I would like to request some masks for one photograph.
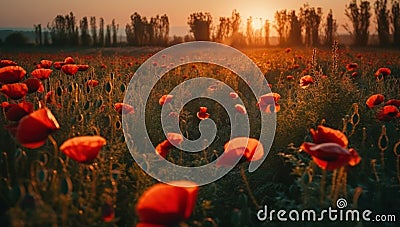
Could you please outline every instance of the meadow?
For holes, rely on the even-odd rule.
[[[128,83],[140,65],[160,49],[150,48],[112,48],[63,51],[49,51],[5,52],[0,54],[1,69],[15,65],[22,67],[16,75],[0,71],[1,89],[0,168],[0,222],[1,226],[133,226],[150,218],[166,220],[166,223],[142,223],[141,226],[234,226],[295,226],[300,223],[275,220],[266,222],[257,221],[257,212],[264,204],[273,209],[319,210],[337,206],[336,202],[340,197],[347,200],[347,208],[372,210],[374,214],[394,214],[400,220],[400,54],[399,50],[372,48],[359,49],[336,45],[331,48],[261,48],[241,50],[260,68],[268,82],[274,96],[275,107],[260,110],[259,100],[251,92],[246,82],[230,71],[219,66],[200,63],[193,63],[174,68],[167,62],[154,63],[155,67],[172,67],[153,89],[146,107],[147,130],[155,148],[166,139],[160,121],[161,110],[160,99],[183,81],[199,77],[215,78],[230,86],[244,102],[250,122],[250,137],[257,138],[260,132],[260,115],[275,112],[277,120],[274,142],[262,167],[252,173],[243,171],[249,162],[242,162],[228,174],[214,183],[195,188],[194,196],[190,193],[183,198],[194,201],[194,205],[180,206],[186,215],[171,213],[163,214],[138,211],[137,205],[142,195],[158,182],[144,172],[134,161],[127,147],[122,127],[122,114],[136,115],[135,107],[123,106],[123,102]],[[200,98],[189,103],[178,113],[174,113],[180,122],[181,134],[190,139],[199,138],[199,107],[207,107],[206,111],[218,126],[217,140],[201,153],[188,155],[174,147],[165,154],[166,160],[183,165],[198,166],[206,164],[222,154],[230,136],[230,122],[226,112],[221,105],[211,100]],[[354,157],[315,155],[313,147],[323,140],[347,155],[357,153]],[[168,195],[162,191],[152,204],[182,202],[178,195]],[[346,226],[367,225],[372,223],[357,221],[339,223]],[[325,221],[306,224],[313,226],[323,224],[336,226],[339,222]],[[90,136],[80,141],[68,144],[68,139]],[[8,84],[21,84],[26,88],[9,88]],[[148,150],[149,155],[157,156],[153,150]],[[389,226],[395,226],[394,222],[384,222]],[[338,149],[334,142],[344,144]],[[331,148],[318,148],[322,152]],[[79,152],[88,153],[82,157]]]

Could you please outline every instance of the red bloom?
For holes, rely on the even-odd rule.
[[[285,51],[285,53],[288,53],[292,51],[292,49],[290,48],[286,48]]]
[[[208,118],[209,118],[210,114],[208,113],[207,112],[207,107],[200,107],[199,110],[199,112],[197,112],[197,116],[200,120],[204,120]]]
[[[259,101],[258,99],[257,105],[260,109],[262,112],[267,113],[279,112],[280,108],[280,105],[278,104],[278,100],[282,97],[277,93],[270,93],[260,96]]]
[[[100,83],[96,80],[89,80],[86,82],[86,86],[89,87],[95,87]]]
[[[386,105],[388,106],[385,106],[381,109],[378,111],[377,116],[378,120],[383,121],[390,121],[395,118],[398,117],[399,113],[399,109],[395,106],[391,105]]]
[[[60,128],[59,124],[50,110],[46,108],[42,108],[29,114],[21,119],[18,126],[16,134],[16,138],[19,143],[24,147],[33,149],[42,146],[46,142],[48,135],[54,132]]]
[[[75,137],[67,140],[60,146],[60,150],[66,155],[70,158],[80,163],[89,163],[95,159],[98,155],[102,147],[106,145],[106,141],[103,137],[99,136],[78,136],[80,137]]]
[[[356,77],[360,74],[358,72],[354,72],[350,75],[353,77]]]
[[[41,80],[48,79],[50,76],[52,72],[52,70],[50,69],[44,68],[40,68],[42,69],[36,69],[31,72],[31,75],[36,78]]]
[[[46,69],[50,69],[53,63],[52,61],[48,60],[41,60],[40,63],[40,67]]]
[[[136,212],[139,218],[140,222],[137,226],[174,226],[178,224],[182,221],[189,218],[192,212],[196,202],[198,190],[198,187],[195,183],[187,181],[176,181],[169,184],[157,183],[145,191],[141,197],[140,197],[136,207]]]
[[[384,104],[385,106],[390,105],[397,106],[395,107],[400,108],[400,100],[398,99],[391,99],[389,100]]]
[[[71,57],[67,57],[64,59],[64,63],[67,64],[74,64],[75,63],[73,58]]]
[[[33,93],[37,91],[39,92],[43,92],[44,91],[44,87],[42,83],[39,79],[34,78],[30,78],[22,82],[23,83],[27,85],[28,89],[28,93]]]
[[[115,103],[114,106],[115,110],[119,113],[122,114],[122,113],[126,114],[130,114],[134,113],[134,108],[130,105],[122,103]]]
[[[358,68],[358,64],[356,63],[350,63],[346,65],[347,72],[348,71],[353,71],[357,69]]]
[[[88,70],[89,66],[90,65],[85,65],[87,64],[83,65],[77,65],[78,67],[78,71],[84,71]]]
[[[311,135],[315,144],[330,143],[335,143],[339,145],[344,148],[346,148],[348,144],[348,140],[345,134],[344,135],[341,131],[320,125],[319,125],[316,130],[315,130],[311,128],[310,131]]]
[[[163,95],[159,100],[159,104],[162,106],[167,103],[171,102],[173,98],[173,95],[169,95],[170,94],[166,95]]]
[[[181,144],[183,141],[183,137],[181,134],[177,133],[167,133],[167,139],[157,145],[156,149],[155,149],[157,154],[158,154],[164,158],[166,158],[167,154],[169,153],[170,149]]]
[[[300,87],[304,89],[308,87],[309,85],[314,83],[314,82],[313,78],[309,75],[307,75],[300,78]]]
[[[379,68],[375,73],[375,77],[383,76],[383,77],[387,76],[391,74],[391,70],[388,68]]]
[[[33,105],[32,103],[23,101],[23,102],[16,104],[9,104],[9,105],[6,112],[6,118],[11,121],[18,121],[23,117],[33,112]]]
[[[15,83],[19,81],[25,76],[26,72],[22,67],[18,66],[8,66],[0,68],[0,83],[7,84]]]
[[[28,88],[26,84],[22,83],[15,83],[11,84],[5,84],[1,87],[0,92],[1,92],[6,95],[10,98],[15,100],[23,98],[27,93],[28,92]]]
[[[244,115],[248,113],[247,112],[245,106],[244,106],[240,104],[236,104],[235,107],[236,111],[239,113]]]
[[[15,61],[5,59],[4,60],[0,60],[0,68],[8,66],[17,66],[17,63],[13,62]]]
[[[361,160],[357,152],[353,148],[347,149],[343,148],[343,147],[336,143],[325,143],[317,144],[306,142],[301,145],[301,149],[311,155],[315,163],[321,168],[325,170],[333,170],[346,165],[354,166],[358,164]]]
[[[384,95],[380,94],[375,94],[373,95],[372,95],[367,99],[366,104],[369,108],[373,108],[378,105],[382,103],[383,103],[384,99],[385,99]]]
[[[359,163],[361,159],[355,149],[347,149],[348,143],[348,139],[341,131],[326,127],[320,125],[316,131],[314,129],[310,129],[311,134],[313,138],[314,143],[305,142],[301,145],[301,149],[311,155],[315,163],[321,168],[327,170],[332,170],[348,164],[351,166],[353,166]]]
[[[61,69],[65,74],[69,75],[73,75],[77,73],[79,68],[77,65],[71,64],[66,64],[62,66]]]
[[[293,80],[294,78],[294,76],[290,75],[288,75],[287,78],[287,80]]]
[[[262,145],[257,139],[245,137],[237,137],[227,142],[224,146],[224,152],[223,156],[218,159],[216,166],[224,166],[229,167],[233,166],[238,159],[241,159],[241,161],[248,161],[248,162],[260,160],[264,154],[264,150]]]
[[[104,222],[111,222],[115,217],[115,210],[113,206],[110,202],[107,202],[103,204],[102,209],[102,218]]]
[[[66,64],[67,63],[61,62],[57,61],[59,62],[54,62],[53,65],[54,68],[59,70],[63,67],[62,66]]]
[[[230,94],[229,94],[232,99],[237,99],[238,98],[238,94],[235,92],[230,92]]]

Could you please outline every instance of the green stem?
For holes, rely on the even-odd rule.
[[[257,202],[250,188],[250,186],[248,182],[247,178],[245,174],[245,170],[243,165],[241,165],[240,171],[241,169],[241,174],[242,178],[247,190],[250,197],[254,205],[257,209],[260,209],[261,207]]]

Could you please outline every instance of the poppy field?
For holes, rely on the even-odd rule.
[[[269,86],[272,92],[255,98],[246,82],[232,72],[220,66],[201,63],[191,63],[176,67],[167,61],[152,63],[154,67],[171,68],[152,89],[146,108],[146,125],[148,134],[154,146],[147,151],[146,157],[155,159],[162,158],[181,166],[203,166],[227,152],[227,159],[219,159],[218,166],[233,166],[230,158],[244,155],[239,162],[227,175],[209,185],[199,186],[195,182],[179,181],[172,185],[160,183],[144,172],[133,159],[127,145],[127,140],[140,143],[143,138],[124,138],[122,115],[135,117],[138,108],[123,102],[129,82],[141,65],[159,49],[145,48],[121,51],[117,47],[106,52],[68,51],[63,52],[39,51],[23,53],[11,52],[0,53],[0,101],[1,105],[0,150],[0,226],[272,226],[297,226],[299,222],[284,222],[277,220],[259,221],[256,213],[266,205],[271,209],[295,210],[336,208],[338,199],[345,198],[347,209],[372,210],[374,214],[390,214],[400,218],[400,54],[398,50],[376,49],[353,49],[335,44],[332,49],[282,48],[261,48],[241,50],[259,67],[268,82],[257,86]],[[238,137],[230,140],[231,122],[222,105],[212,100],[201,98],[191,101],[181,110],[172,109],[168,104],[180,101],[168,93],[180,83],[198,77],[215,78],[235,90],[225,96],[233,100],[240,98],[244,103],[234,105],[238,117],[247,116],[250,122],[250,138]],[[185,138],[192,140],[199,138],[199,122],[212,118],[218,129],[216,139],[204,151],[188,154],[175,147]],[[261,125],[261,115],[276,114],[276,129],[274,141],[269,153],[258,139]],[[167,117],[177,119],[181,131],[164,133],[160,120],[162,107],[170,108]],[[249,174],[246,166],[268,152],[268,156],[258,170]],[[339,222],[344,226],[373,225],[361,220]],[[306,224],[316,226],[323,224],[337,226],[338,222],[326,220]],[[219,92],[219,83],[205,88],[209,92]],[[384,224],[395,226],[393,220]]]

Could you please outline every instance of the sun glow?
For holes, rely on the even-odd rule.
[[[252,26],[254,30],[259,30],[263,28],[265,22],[263,18],[253,18],[252,21]]]

